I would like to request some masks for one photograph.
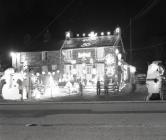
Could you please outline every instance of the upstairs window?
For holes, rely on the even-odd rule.
[[[104,58],[104,48],[102,46],[101,48],[97,48],[97,59],[101,59]]]

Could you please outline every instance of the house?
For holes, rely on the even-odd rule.
[[[91,32],[86,38],[84,33],[82,37],[81,38],[78,34],[77,37],[72,37],[70,32],[66,32],[66,38],[60,50],[61,54],[60,62],[62,67],[61,71],[63,74],[63,80],[65,81],[76,80],[86,80],[87,83],[92,82],[97,82],[97,80],[103,81],[107,78],[113,82],[119,83],[122,82],[122,79],[127,80],[129,77],[129,73],[128,75],[129,69],[128,65],[125,61],[126,55],[121,35],[121,31],[119,27],[117,27],[114,32],[114,34],[110,34],[110,32],[107,32],[107,34],[101,33],[101,35],[97,35],[97,33],[93,32]]]

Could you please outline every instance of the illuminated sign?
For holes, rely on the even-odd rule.
[[[82,47],[86,47],[91,45],[91,43],[84,43],[80,46]]]
[[[91,53],[89,52],[87,53],[78,53],[78,58],[80,58],[91,57]]]

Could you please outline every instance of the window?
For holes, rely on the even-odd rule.
[[[97,59],[102,59],[104,56],[104,48],[97,48]]]
[[[66,50],[65,53],[65,60],[69,60],[72,59],[72,50]]]

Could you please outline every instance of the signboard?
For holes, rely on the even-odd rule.
[[[56,70],[57,69],[57,65],[52,65],[52,70]]]

